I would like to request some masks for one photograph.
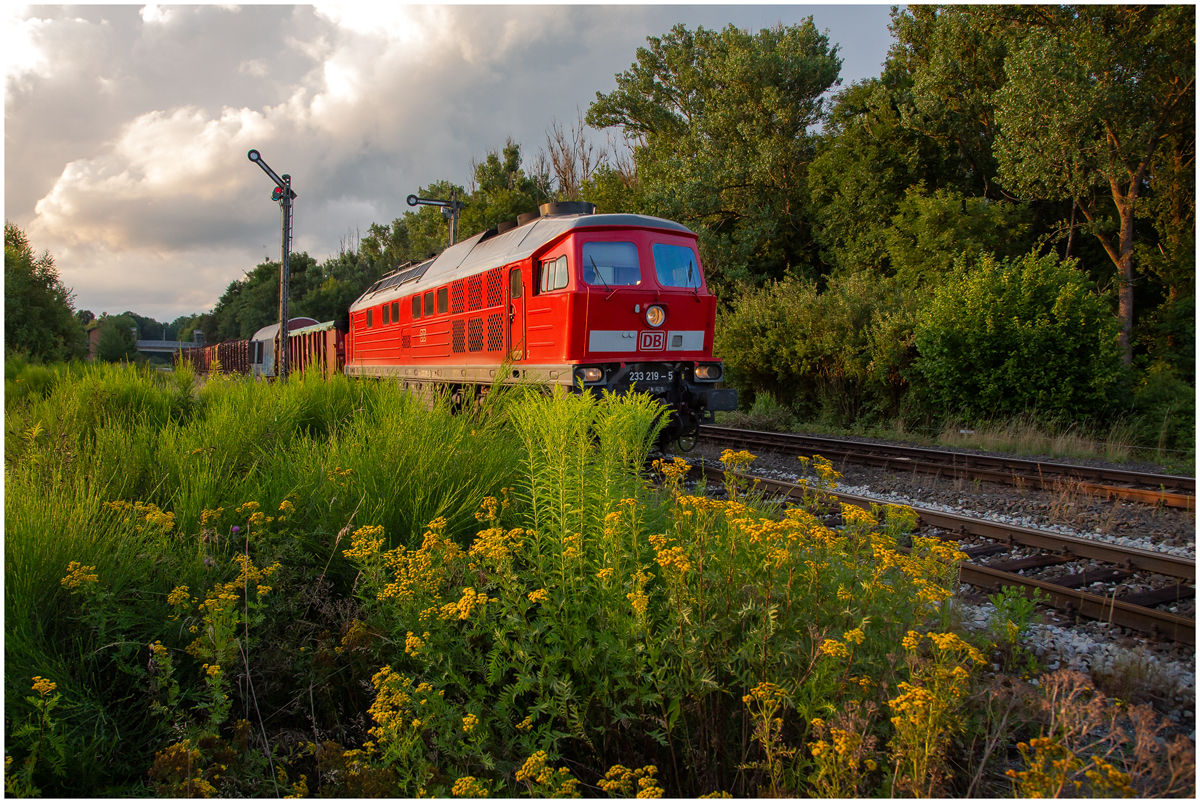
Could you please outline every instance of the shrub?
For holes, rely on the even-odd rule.
[[[819,292],[816,283],[788,279],[761,289],[745,289],[727,313],[722,314],[717,330],[716,351],[726,361],[732,382],[755,392],[764,391],[789,402],[800,413],[814,415],[836,424],[851,424],[861,417],[895,414],[906,388],[904,371],[911,357],[911,340],[916,308],[916,295],[895,281],[861,273],[832,278],[825,292]]]
[[[1092,292],[1088,279],[1070,262],[1062,262],[1054,255],[1039,257],[1032,252],[1021,258],[998,261],[986,255],[973,266],[963,259],[956,263],[954,273],[921,311],[914,336],[919,355],[913,367],[925,380],[931,401],[945,414],[961,413],[969,419],[1034,411],[1042,419],[1089,417],[1105,413],[1121,374],[1116,321],[1104,300]]]
[[[1134,389],[1133,400],[1133,412],[1137,419],[1136,437],[1139,444],[1159,450],[1195,451],[1195,389],[1184,381],[1166,361],[1156,361],[1143,373]]]

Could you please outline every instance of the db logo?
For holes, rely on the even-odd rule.
[[[426,343],[427,338],[426,329],[422,328],[419,331],[419,342],[423,344]]]
[[[665,333],[661,331],[642,331],[640,338],[640,350],[662,350],[665,346]]]

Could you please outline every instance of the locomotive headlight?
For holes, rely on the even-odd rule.
[[[645,318],[647,323],[652,327],[658,328],[665,322],[666,314],[664,309],[657,305],[651,305],[646,309]]]
[[[697,380],[710,381],[716,381],[720,379],[722,374],[721,366],[717,364],[708,364],[706,365],[697,365],[694,371],[694,375]]]
[[[586,383],[591,383],[600,381],[603,377],[603,370],[597,367],[588,367],[579,369],[577,376]]]

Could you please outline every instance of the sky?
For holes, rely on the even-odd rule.
[[[291,174],[295,200],[293,249],[323,261],[374,223],[389,223],[407,210],[405,196],[443,178],[470,187],[471,166],[512,137],[529,163],[555,121],[568,128],[600,93],[616,89],[615,75],[631,67],[647,36],[662,36],[677,23],[719,30],[729,24],[751,31],[808,18],[841,49],[843,85],[879,75],[891,41],[887,5],[401,5],[353,3],[345,5],[6,6],[5,30],[4,215],[24,230],[36,251],[49,250],[78,308],[113,314],[128,310],[163,321],[212,309],[229,283],[280,252],[280,211],[270,199],[273,182],[245,157],[253,147],[276,172]],[[606,133],[587,131],[593,144],[605,145]]]

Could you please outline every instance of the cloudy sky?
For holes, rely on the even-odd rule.
[[[279,252],[279,210],[269,199],[272,184],[245,156],[254,147],[277,173],[291,173],[296,200],[294,249],[324,260],[354,231],[401,216],[406,195],[441,178],[469,186],[471,164],[512,137],[529,159],[544,143],[553,120],[568,125],[635,60],[636,48],[679,23],[718,29],[730,23],[749,31],[810,17],[841,48],[843,84],[878,75],[891,40],[887,5],[628,5],[422,6],[355,3],[343,6],[9,6],[4,25],[5,95],[4,216],[24,229],[37,250],[49,249],[79,308],[116,313],[127,309],[162,320],[211,309],[229,282]],[[598,145],[605,135],[589,132]]]

